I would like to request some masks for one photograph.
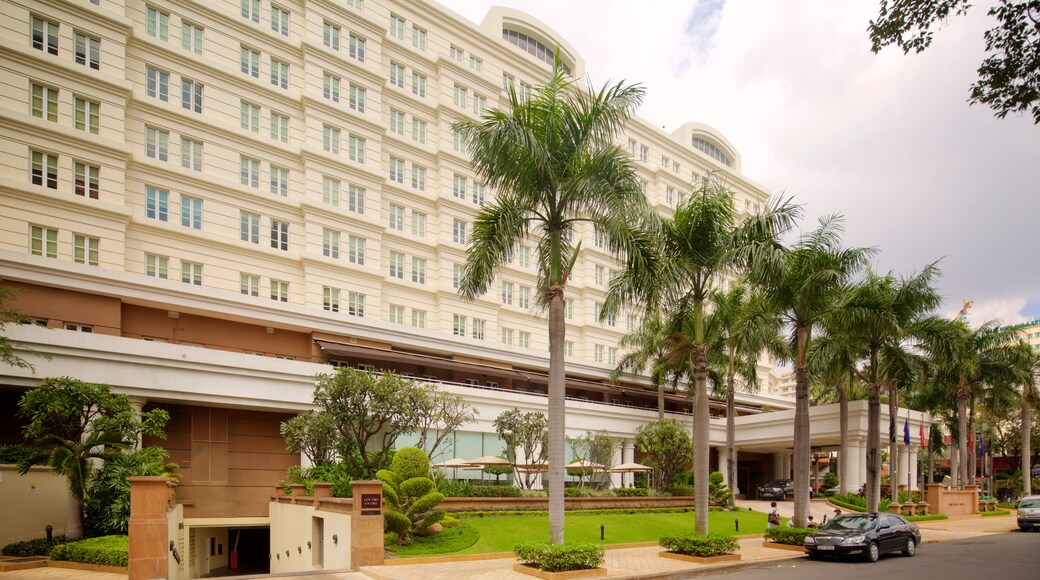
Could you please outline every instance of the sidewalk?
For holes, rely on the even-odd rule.
[[[707,565],[683,562],[659,557],[661,548],[657,546],[607,549],[605,566],[609,575],[599,577],[618,580],[623,579],[663,578],[678,574],[704,572],[758,564],[767,561],[780,561],[804,558],[801,552],[763,547],[761,537],[748,537],[740,540],[741,561]],[[403,564],[364,567],[358,572],[316,573],[294,576],[278,576],[303,580],[529,580],[533,577],[512,571],[515,558],[508,557],[473,561]],[[1017,529],[1014,515],[919,522],[924,544],[957,540],[986,535],[1011,532]],[[126,576],[115,574],[41,568],[32,570],[0,573],[0,580],[44,580],[55,579],[84,580],[118,580]]]

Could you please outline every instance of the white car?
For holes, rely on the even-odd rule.
[[[1018,504],[1017,515],[1019,528],[1023,531],[1040,528],[1040,495],[1031,495],[1020,499]]]

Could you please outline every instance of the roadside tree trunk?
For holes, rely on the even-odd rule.
[[[1023,496],[1027,495],[1031,495],[1031,432],[1032,416],[1031,405],[1028,400],[1024,399],[1021,408],[1021,440],[1023,491]]]
[[[707,365],[706,356],[707,346],[697,340],[693,348],[694,366],[694,480],[695,512],[695,532],[701,536],[709,533],[709,455],[710,451],[709,430],[709,410],[707,388]]]
[[[873,381],[869,386],[868,405],[867,454],[867,475],[865,488],[866,504],[866,512],[876,512],[879,506],[881,457],[880,456],[880,386]]]
[[[564,461],[565,425],[565,376],[564,347],[565,335],[564,312],[565,303],[562,285],[550,290],[548,307],[549,313],[549,338],[550,348],[548,400],[549,472],[550,477],[548,489],[549,497],[549,511],[550,541],[554,544],[564,544],[564,480],[565,474]]]
[[[848,466],[850,463],[848,455],[848,391],[853,379],[850,373],[848,387],[839,386],[838,390],[839,398],[839,412],[840,444],[838,473],[841,493],[851,493],[856,490],[848,489],[852,482],[847,481],[846,474],[849,473]]]
[[[968,447],[967,440],[969,436],[967,424],[967,399],[966,395],[962,390],[957,397],[958,441],[958,452],[959,456],[958,467],[958,472],[954,479],[954,488],[961,489],[968,483],[967,474],[967,467]]]
[[[890,467],[889,472],[891,501],[894,503],[898,502],[898,485],[900,480],[899,465],[899,455],[897,431],[898,411],[898,389],[894,386],[889,387],[889,412],[890,416],[889,425],[889,463]]]
[[[809,329],[801,326],[797,331],[797,353],[794,368],[796,383],[796,407],[795,411],[793,468],[794,474],[794,524],[798,527],[805,527],[809,513],[809,460],[810,443],[809,406],[809,385],[806,353],[810,337]]]

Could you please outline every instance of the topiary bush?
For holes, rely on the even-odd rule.
[[[425,451],[414,447],[402,449],[396,452],[392,461],[393,470],[379,470],[376,474],[377,479],[384,482],[383,491],[387,509],[384,514],[384,531],[397,534],[397,545],[410,545],[413,534],[424,530],[441,521],[445,515],[444,510],[435,509],[444,499],[444,495],[435,490],[434,482],[429,477],[429,459]]]
[[[568,543],[557,545],[539,542],[525,542],[514,546],[514,552],[520,563],[549,572],[562,572],[576,570],[594,569],[600,566],[605,560],[605,552],[604,547],[587,543]]]
[[[709,474],[709,504],[713,506],[723,506],[728,504],[733,495],[732,491],[724,482],[724,475],[720,472],[716,471]]]
[[[512,486],[484,486],[474,485],[472,488],[472,493],[471,497],[521,497],[521,490]]]
[[[71,541],[62,535],[55,535],[50,543],[46,538],[39,538],[11,543],[4,546],[0,552],[6,556],[26,557],[33,556],[44,556],[48,555],[54,546]]]
[[[683,485],[683,486],[676,485],[668,488],[664,491],[668,494],[675,497],[693,497],[695,493],[695,489],[692,485],[688,486]]]
[[[647,497],[649,496],[647,488],[618,488],[613,490],[616,497]]]
[[[725,536],[717,534],[699,535],[692,532],[673,536],[662,536],[659,541],[660,545],[668,551],[679,554],[701,557],[715,557],[734,553],[739,550],[739,544],[736,536]]]
[[[51,560],[65,560],[82,563],[109,566],[128,567],[128,537],[123,535],[97,537],[63,544],[56,546],[50,551]]]
[[[782,544],[799,546],[804,545],[805,536],[815,530],[811,528],[802,528],[782,526],[771,527],[767,529],[763,537],[767,540]]]

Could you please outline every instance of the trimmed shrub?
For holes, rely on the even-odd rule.
[[[445,515],[443,519],[439,522],[444,529],[455,527],[461,524],[460,520],[454,517],[449,515]]]
[[[834,504],[844,508],[862,512],[866,511],[866,501],[864,497],[854,494],[837,494],[828,500]],[[879,502],[879,512],[887,512],[891,501],[883,498]]]
[[[512,486],[486,486],[474,485],[472,488],[472,493],[470,497],[520,497],[520,490]]]
[[[594,569],[600,566],[605,560],[605,552],[604,547],[588,543],[555,545],[541,542],[525,542],[514,546],[514,552],[522,564],[532,566],[544,571],[553,572],[562,572],[574,570]]]
[[[668,488],[664,491],[674,497],[693,497],[695,493],[694,487],[692,485],[688,486],[684,485],[677,485]]]
[[[428,478],[430,469],[428,457],[424,450],[414,447],[409,447],[398,450],[393,457],[392,464],[393,471],[403,480],[415,478]]]
[[[33,449],[24,445],[11,444],[9,445],[0,445],[0,464],[12,464],[16,465],[20,463],[24,460],[29,460],[38,458],[39,454]],[[43,463],[34,463],[34,465],[47,465],[44,461]]]
[[[384,514],[384,532],[393,532],[397,534],[397,544],[402,545],[409,545],[413,535],[440,521],[445,515],[445,511],[433,509],[445,500],[443,494],[434,490],[434,482],[427,477],[429,470],[429,460],[425,451],[414,447],[399,450],[393,455],[393,471],[382,469],[377,472],[375,477],[384,483],[383,494],[387,508]]]
[[[56,546],[50,551],[51,560],[65,560],[82,563],[109,566],[128,567],[128,537],[123,535],[105,536],[67,543]]]
[[[438,491],[446,497],[474,497],[474,484],[467,480],[456,480],[452,481],[444,480],[440,480],[437,486]]]
[[[679,554],[700,557],[715,557],[735,553],[740,548],[736,536],[725,536],[717,534],[699,535],[692,532],[673,536],[662,536],[659,541],[660,545],[668,551]]]
[[[618,488],[613,490],[616,497],[647,497],[649,496],[647,488]]]
[[[782,526],[778,526],[769,528],[765,531],[764,538],[767,540],[782,544],[799,546],[804,545],[805,536],[815,530],[811,528],[802,528]]]
[[[6,556],[26,557],[33,556],[44,556],[48,555],[53,547],[60,544],[66,543],[69,539],[62,535],[55,535],[51,543],[44,538],[39,538],[11,543],[4,546],[0,552]]]
[[[999,516],[1006,516],[1012,513],[1008,510],[995,510],[991,511],[980,512],[980,515],[984,517]]]
[[[936,520],[945,520],[949,517],[945,514],[924,514],[922,515],[904,516],[906,520],[912,522],[916,522]]]

